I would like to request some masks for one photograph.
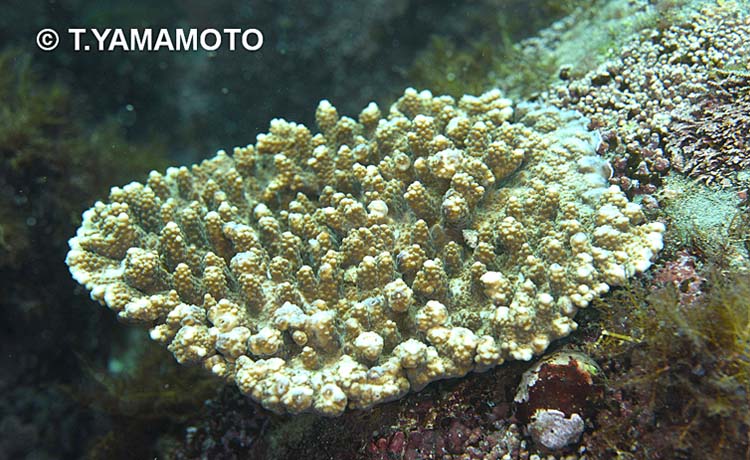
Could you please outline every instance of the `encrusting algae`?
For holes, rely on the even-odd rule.
[[[150,326],[152,339],[164,343],[179,362],[200,364],[275,412],[335,414],[396,399],[435,380],[485,370],[511,359],[528,360],[544,351],[552,341],[576,330],[575,312],[636,273],[646,270],[662,245],[663,223],[647,222],[640,208],[607,181],[613,170],[597,154],[599,135],[586,129],[587,120],[575,112],[529,104],[515,105],[496,90],[460,99],[407,89],[385,117],[373,102],[359,114],[359,120],[340,116],[330,103],[322,100],[317,110],[318,135],[301,125],[275,118],[254,145],[235,149],[231,156],[223,151],[198,165],[151,173],[146,184],[135,183],[112,189],[107,202],[98,202],[85,213],[66,260],[75,279],[90,290],[92,298],[116,311],[121,319]]]

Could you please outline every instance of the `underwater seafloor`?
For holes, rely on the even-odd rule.
[[[12,0],[0,7],[0,321],[0,459],[746,459],[750,459],[750,206],[750,16],[747,2],[670,0],[552,1],[477,0],[463,3],[393,0],[330,2],[195,2],[99,2],[80,0],[25,2]],[[73,280],[65,262],[69,241],[81,223],[81,214],[113,187],[147,179],[149,171],[198,163],[218,150],[254,142],[276,116],[303,123],[315,132],[315,106],[328,98],[342,115],[354,117],[372,100],[387,109],[408,86],[458,98],[499,88],[514,104],[525,100],[582,113],[602,138],[596,153],[610,165],[608,180],[642,208],[646,220],[664,223],[663,246],[649,268],[580,309],[574,319],[579,328],[530,361],[512,360],[484,372],[432,382],[422,390],[365,410],[348,410],[338,417],[275,414],[199,367],[180,366],[166,348],[151,341],[147,329],[121,323]],[[35,33],[46,27],[251,27],[263,29],[265,45],[259,52],[126,53],[42,52],[34,44]],[[533,408],[580,414],[580,430],[559,446],[534,432],[528,406],[513,401],[524,374],[545,356],[574,356],[544,373]]]

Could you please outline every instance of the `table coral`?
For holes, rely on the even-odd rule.
[[[630,202],[617,186],[608,186],[611,167],[595,153],[601,138],[578,113],[539,105],[514,104],[497,90],[460,99],[407,89],[384,118],[373,103],[356,119],[340,116],[333,105],[323,100],[315,113],[320,133],[314,134],[305,126],[276,118],[255,144],[234,149],[232,156],[222,151],[198,165],[151,173],[146,183],[112,188],[109,198],[86,211],[67,258],[73,277],[91,291],[91,297],[115,311],[122,320],[149,325],[153,339],[165,344],[179,362],[201,364],[275,412],[336,414],[396,399],[433,381],[488,369],[509,359],[528,360],[577,328],[572,316],[596,297],[648,267],[662,244],[663,224],[647,222],[638,205]]]

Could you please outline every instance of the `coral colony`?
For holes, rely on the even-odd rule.
[[[272,411],[336,416],[347,408],[367,408],[424,387],[428,382],[485,370],[509,360],[528,360],[576,329],[575,312],[632,275],[646,270],[662,245],[663,223],[647,222],[641,208],[608,182],[613,169],[595,153],[601,140],[579,113],[540,105],[514,104],[497,90],[459,99],[408,89],[384,116],[373,102],[355,120],[341,115],[325,100],[316,108],[317,134],[302,125],[275,118],[254,145],[234,149],[232,156],[222,151],[198,165],[151,173],[147,182],[112,188],[107,202],[97,202],[85,215],[66,259],[74,278],[90,290],[92,298],[116,311],[122,320],[148,325],[153,339],[166,345],[180,363],[199,363]]]

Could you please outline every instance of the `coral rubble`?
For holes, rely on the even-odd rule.
[[[313,135],[307,127],[277,118],[255,144],[235,149],[232,156],[223,152],[191,168],[170,168],[165,175],[152,171],[146,184],[135,183],[112,189],[107,202],[97,202],[85,215],[66,259],[74,278],[89,289],[93,298],[117,312],[121,319],[150,325],[152,338],[167,345],[180,363],[199,363],[272,410],[339,415],[346,407],[363,408],[398,398],[435,380],[488,369],[509,359],[528,360],[577,328],[572,316],[601,294],[647,268],[662,244],[663,224],[646,221],[639,205],[630,202],[617,186],[608,186],[611,167],[594,153],[600,140],[578,113],[529,104],[515,106],[496,90],[459,99],[408,89],[383,118],[375,103],[362,110],[358,120],[340,116],[331,104],[322,100],[315,114],[321,133]]]

